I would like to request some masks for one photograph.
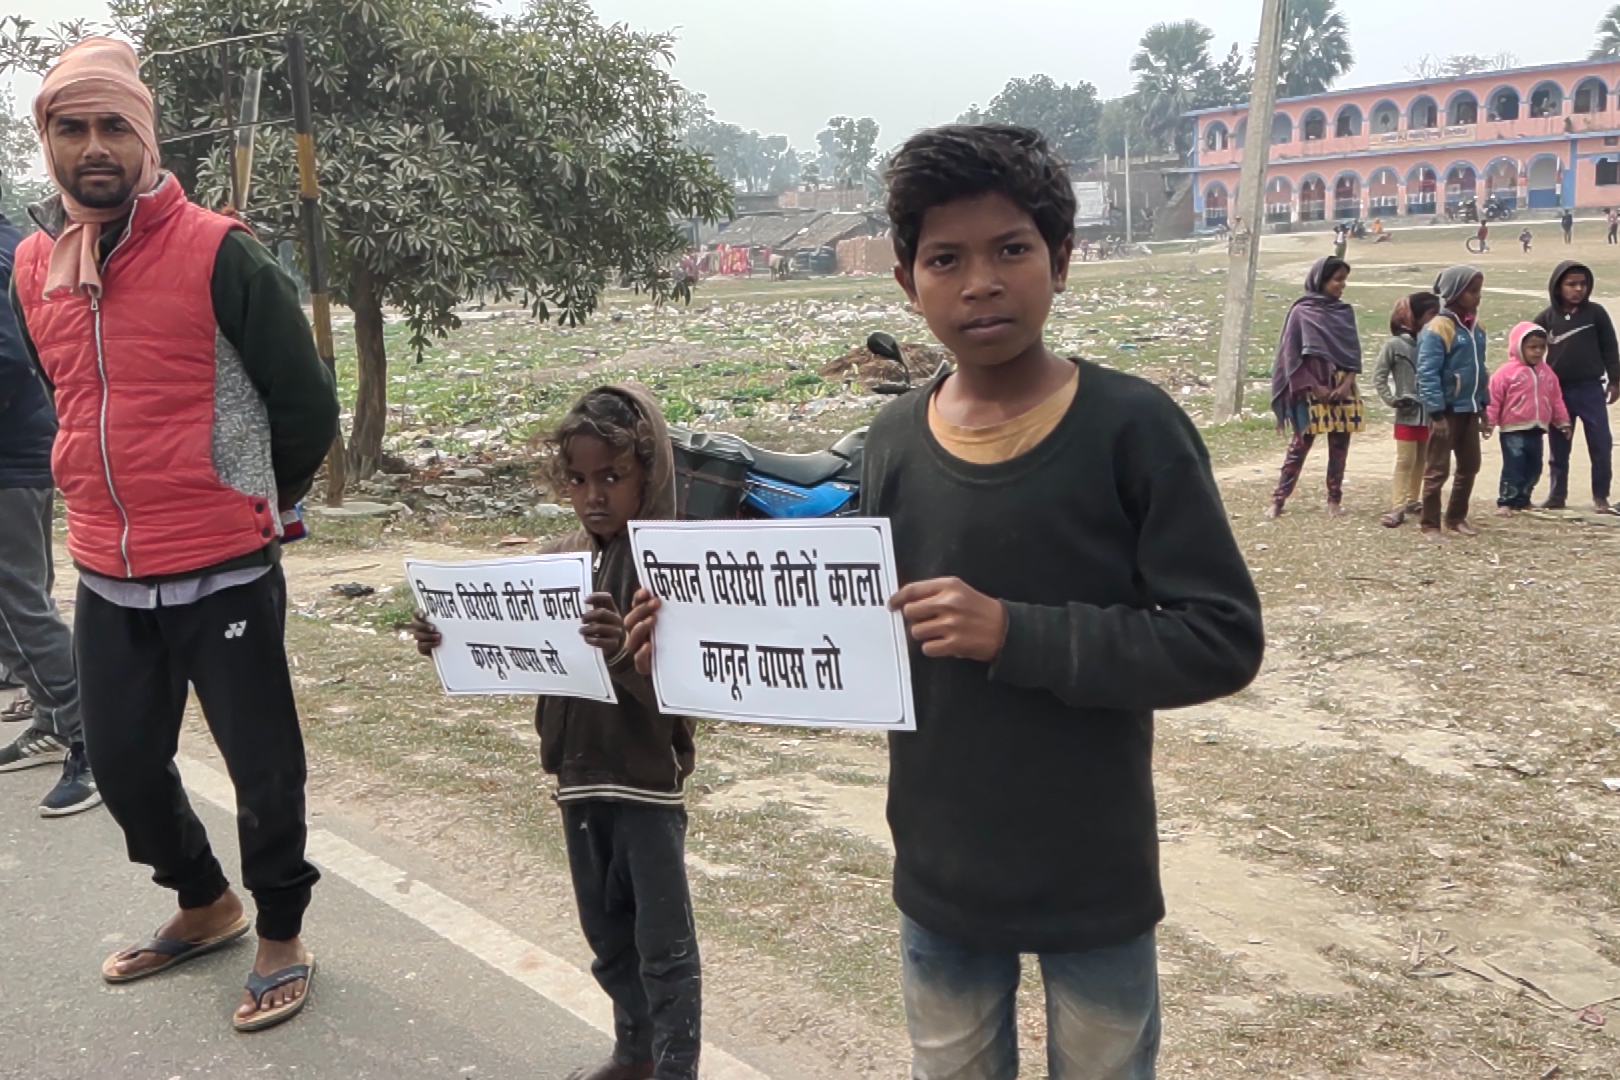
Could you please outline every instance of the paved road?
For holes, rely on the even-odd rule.
[[[606,1054],[610,1041],[586,1019],[605,1020],[580,974],[428,887],[401,879],[400,873],[324,827],[312,835],[312,856],[327,872],[318,892],[319,918],[310,935],[320,963],[310,1005],[303,1015],[282,1029],[243,1037],[230,1030],[229,1017],[253,954],[249,942],[149,981],[118,988],[103,985],[98,968],[105,954],[149,932],[166,917],[166,899],[124,855],[120,834],[104,810],[49,823],[35,816],[35,804],[55,774],[41,769],[0,776],[0,1069],[3,1080],[248,1080],[444,1080],[549,1080]],[[224,856],[234,859],[234,833],[222,776],[206,767],[186,769],[195,804]],[[503,952],[520,951],[513,967],[497,970]],[[568,1009],[535,990],[549,984]],[[538,972],[527,984],[514,972],[521,967]],[[20,729],[6,723],[0,737],[9,740]]]

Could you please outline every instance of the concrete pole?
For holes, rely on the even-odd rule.
[[[1229,243],[1230,263],[1215,387],[1214,420],[1222,423],[1241,414],[1256,276],[1264,223],[1266,178],[1279,73],[1284,0],[1264,0],[1248,115],[1249,136],[1242,155],[1239,184],[1242,199],[1232,209],[1239,218],[1233,223]]]
[[[1124,186],[1125,208],[1125,242],[1128,247],[1134,244],[1133,237],[1131,175],[1131,160],[1128,131],[1124,136]]]

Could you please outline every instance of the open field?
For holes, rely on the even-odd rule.
[[[1620,1073],[1620,827],[1619,715],[1614,612],[1620,609],[1620,518],[1532,514],[1443,548],[1379,526],[1393,454],[1382,425],[1352,447],[1345,521],[1319,513],[1320,462],[1313,462],[1287,517],[1262,519],[1283,446],[1265,412],[1271,353],[1284,310],[1309,262],[1332,244],[1317,233],[1268,242],[1251,365],[1250,419],[1207,432],[1235,528],[1266,602],[1269,656],[1257,684],[1228,702],[1161,717],[1158,776],[1168,921],[1162,933],[1166,1077],[1611,1077]],[[927,333],[888,280],[773,282],[705,284],[691,309],[658,311],[620,294],[589,325],[569,331],[505,313],[471,322],[413,365],[394,326],[391,449],[409,469],[369,481],[366,496],[412,508],[385,519],[315,520],[313,539],[287,554],[293,604],[289,629],[312,754],[317,809],[363,820],[446,873],[462,899],[582,963],[554,804],[546,796],[528,702],[442,697],[429,666],[399,637],[401,557],[515,554],[572,519],[535,506],[559,501],[533,477],[527,443],[591,384],[635,377],[657,391],[672,419],[733,430],[780,448],[810,449],[869,419],[880,399],[819,371],[876,328],[919,343]],[[903,1076],[906,1068],[884,802],[885,745],[870,737],[707,724],[692,789],[690,855],[707,965],[708,1032],[783,1077]],[[1225,268],[1219,251],[1077,266],[1051,326],[1058,348],[1153,378],[1206,424]],[[1390,244],[1353,243],[1351,291],[1370,358],[1395,298],[1464,256],[1461,229],[1400,232]],[[1536,252],[1519,254],[1516,222],[1494,231],[1483,314],[1498,355],[1508,327],[1544,305],[1547,270],[1566,253],[1553,222],[1535,222]],[[1595,265],[1601,300],[1620,271],[1620,252],[1584,223],[1573,251]],[[1041,1017],[1031,997],[1023,1012],[1029,1061],[1040,1061]],[[1475,503],[1491,502],[1500,457],[1491,443]],[[348,581],[378,586],[373,598],[342,600],[329,587]]]

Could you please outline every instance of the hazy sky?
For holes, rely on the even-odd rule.
[[[1091,81],[1106,98],[1130,90],[1129,60],[1143,31],[1153,22],[1195,17],[1215,30],[1217,58],[1235,41],[1250,42],[1258,31],[1260,0],[993,0],[807,0],[798,4],[764,0],[593,0],[603,20],[678,32],[676,74],[689,87],[704,94],[722,119],[767,133],[786,133],[797,147],[813,147],[815,135],[832,115],[873,116],[882,127],[881,145],[893,144],[917,128],[953,119],[973,103],[987,103],[1009,78],[1043,72],[1062,82]],[[1425,52],[1492,54],[1510,48],[1526,65],[1579,59],[1590,49],[1594,28],[1609,0],[1550,5],[1545,18],[1529,17],[1523,4],[1486,0],[1458,6],[1431,0],[1340,0],[1350,25],[1358,64],[1342,86],[1378,83],[1408,78],[1405,68]],[[7,0],[7,9],[37,21],[105,14],[104,4],[93,0]],[[32,93],[32,82],[18,81],[18,99],[24,106]],[[515,9],[522,0],[499,0],[493,7]]]

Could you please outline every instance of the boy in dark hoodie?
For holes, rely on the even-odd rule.
[[[959,362],[956,370],[890,405],[872,424],[863,465],[862,510],[891,520],[900,589],[890,601],[909,627],[917,731],[891,734],[888,816],[895,843],[894,895],[901,914],[902,985],[917,1080],[1009,1080],[1019,1071],[1016,1008],[1021,953],[1038,954],[1048,1003],[1047,1074],[1058,1079],[1152,1080],[1161,1032],[1154,929],[1164,914],[1152,772],[1153,711],[1193,705],[1238,691],[1257,673],[1264,645],[1259,598],[1232,534],[1198,429],[1169,396],[1144,379],[1051,352],[1043,335],[1055,295],[1066,286],[1076,208],[1067,172],[1039,134],[1024,127],[949,126],[912,136],[888,168],[888,203],[901,288]],[[656,605],[648,600],[628,617],[639,664],[650,661]]]
[[[1593,506],[1597,512],[1608,512],[1611,492],[1613,440],[1607,407],[1620,401],[1620,348],[1614,326],[1605,308],[1590,299],[1596,281],[1590,269],[1577,261],[1563,261],[1555,269],[1549,283],[1550,304],[1534,321],[1549,333],[1549,364],[1562,386],[1564,401],[1571,418],[1582,426],[1591,462]],[[1550,434],[1549,497],[1543,508],[1562,509],[1567,505],[1569,466],[1573,445],[1573,436],[1555,428]]]
[[[549,440],[556,479],[567,491],[584,528],[550,545],[553,551],[592,551],[595,587],[580,633],[606,654],[618,704],[542,696],[536,710],[543,769],[556,778],[570,867],[582,926],[595,958],[592,973],[614,1003],[616,1046],[609,1062],[571,1074],[569,1080],[693,1080],[698,1074],[701,1002],[700,963],[684,862],[686,818],[682,788],[694,765],[694,722],[660,713],[649,677],[636,673],[621,614],[630,610],[638,582],[627,527],[628,521],[670,519],[675,511],[673,455],[664,419],[654,398],[637,386],[609,386],[586,393]],[[441,638],[420,613],[411,625],[420,651],[429,656]]]

